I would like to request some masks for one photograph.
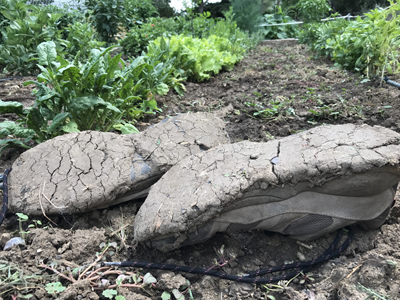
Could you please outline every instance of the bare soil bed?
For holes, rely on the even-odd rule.
[[[204,83],[186,83],[187,92],[183,97],[171,92],[167,96],[157,97],[159,107],[163,109],[162,115],[152,116],[138,122],[138,128],[142,130],[168,116],[191,111],[218,111],[229,106],[225,119],[231,143],[243,140],[264,141],[276,139],[323,124],[341,124],[346,123],[378,125],[400,132],[400,90],[384,84],[381,88],[379,81],[364,81],[359,75],[338,69],[327,59],[315,59],[306,46],[291,41],[262,43],[230,72],[223,72]],[[218,257],[215,250],[224,247],[225,259],[234,258],[222,269],[229,274],[242,274],[264,267],[316,258],[324,252],[334,238],[334,233],[310,242],[301,243],[279,234],[256,231],[244,231],[236,233],[218,234],[208,241],[194,246],[187,246],[166,254],[135,243],[133,233],[135,215],[142,202],[138,201],[80,215],[49,216],[52,222],[43,217],[41,226],[29,232],[26,247],[14,247],[9,251],[0,251],[0,281],[9,278],[18,268],[21,282],[26,281],[26,285],[15,285],[13,295],[32,294],[32,299],[107,299],[93,285],[99,286],[102,281],[95,278],[99,273],[83,273],[74,279],[59,276],[55,270],[68,277],[68,270],[89,265],[94,262],[103,248],[102,242],[115,242],[119,249],[109,248],[103,256],[108,261],[134,260],[175,264],[196,267],[210,267]],[[160,299],[162,292],[177,288],[188,280],[190,285],[183,295],[190,300],[190,292],[194,299],[273,299],[337,299],[398,299],[400,295],[400,224],[400,205],[398,200],[385,223],[379,230],[365,231],[356,227],[354,240],[348,249],[339,257],[315,267],[307,277],[300,275],[290,282],[278,282],[274,286],[237,283],[206,276],[150,270],[142,270],[141,275],[150,272],[158,281],[154,287],[142,289],[123,284],[117,291],[127,299]],[[33,86],[23,87],[26,78],[0,82],[0,99],[4,101],[19,101],[28,106],[33,103],[34,97],[30,94]],[[17,212],[8,212],[7,217],[0,229],[1,244],[18,230]],[[1,157],[0,166],[1,173],[10,166],[22,151],[10,150]],[[59,281],[67,287],[62,293],[49,295],[44,288],[47,283]],[[111,285],[115,284],[116,273],[102,269],[104,279],[108,279]],[[24,299],[16,296],[7,295],[3,299]],[[16,118],[12,115],[3,115],[0,120]],[[35,222],[29,221],[24,223],[24,227]]]

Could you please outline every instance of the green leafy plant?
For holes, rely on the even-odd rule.
[[[119,26],[123,23],[124,13],[124,0],[86,0],[85,3],[86,7],[93,12],[92,19],[100,40],[104,41],[108,44],[115,42],[115,37],[119,30]]]
[[[62,15],[58,13],[51,14],[41,10],[38,7],[25,5],[22,1],[14,0],[10,0],[11,11],[0,11],[8,20],[9,24],[2,33],[3,34],[4,44],[0,45],[0,64],[6,66],[6,72],[25,75],[37,73],[36,63],[33,59],[38,57],[36,51],[38,45],[44,41],[55,40],[59,52],[61,52],[61,33],[57,28],[57,22]]]
[[[297,4],[292,7],[288,8],[288,11],[293,10],[296,12],[296,16],[302,20],[307,23],[316,22],[328,15],[331,10],[331,8],[327,0],[299,0]]]
[[[127,67],[120,54],[112,58],[109,54],[113,46],[101,51],[94,48],[86,64],[81,64],[76,57],[74,61],[68,61],[57,55],[55,43],[51,42],[46,42],[38,45],[39,67],[43,72],[38,76],[38,81],[26,81],[24,85],[35,84],[37,88],[35,92],[36,98],[34,106],[25,110],[20,103],[10,102],[0,102],[0,113],[15,113],[21,118],[17,123],[11,122],[3,123],[2,136],[7,137],[11,134],[41,142],[67,132],[73,132],[90,129],[108,131],[114,128],[121,129],[126,133],[137,132],[133,125],[126,121],[121,123],[120,119],[125,112],[128,117],[128,111],[133,109],[147,112],[149,106],[156,108],[155,99],[147,99],[151,92],[141,87],[142,83],[140,76],[143,70],[147,65],[141,57],[135,60]],[[3,147],[23,144],[27,147],[25,143],[14,138],[1,141]]]
[[[62,292],[66,289],[62,284],[61,282],[51,282],[46,284],[45,289],[49,294],[54,295],[58,294]]]
[[[265,37],[265,39],[282,39],[295,37],[299,34],[298,24],[292,24],[290,25],[284,25],[278,26],[280,25],[270,26],[263,26],[262,33]],[[277,24],[284,23],[291,23],[295,21],[291,18],[283,13],[281,7],[277,6],[277,13],[273,14],[265,14],[261,21],[263,25]]]
[[[154,90],[159,94],[166,94],[171,86],[178,94],[182,95],[185,90],[185,86],[181,83],[186,79],[187,75],[191,74],[193,68],[196,60],[192,58],[189,58],[189,51],[179,45],[175,44],[171,48],[171,40],[164,36],[149,44],[145,58],[148,65],[144,70],[144,75],[146,79],[146,84],[149,89]]]
[[[310,45],[312,49],[318,53],[318,55],[332,57],[334,48],[333,47],[335,39],[343,34],[344,31],[349,24],[347,20],[343,19],[338,19],[338,20],[321,23],[317,23],[305,24],[303,28],[298,36],[299,42]],[[338,15],[332,15],[333,18]]]
[[[72,57],[76,56],[78,52],[80,53],[79,60],[85,60],[89,57],[91,49],[100,49],[106,42],[101,42],[94,39],[95,33],[90,24],[86,22],[84,23],[76,22],[68,25],[66,29],[67,34],[66,43],[68,55],[72,56]]]
[[[184,34],[185,35],[198,37],[207,36],[208,32],[215,23],[214,21],[203,17],[197,17],[193,19],[193,29],[185,17],[166,18],[154,17],[150,17],[145,23],[132,27],[127,35],[120,42],[120,44],[123,49],[124,53],[136,56],[140,55],[144,51],[145,51],[150,42],[162,36],[170,37],[174,35]]]
[[[185,73],[193,80],[198,81],[202,81],[210,78],[211,75],[219,73],[222,69],[231,70],[238,61],[240,61],[241,57],[235,54],[233,54],[234,50],[229,40],[222,37],[218,37],[214,35],[210,36],[206,39],[193,38],[188,36],[181,35],[179,36],[173,36],[169,39],[169,43],[172,53],[181,53],[181,61],[185,62],[185,64],[190,65],[190,71]],[[162,39],[156,39],[153,44],[160,45]],[[188,63],[193,60],[194,64]]]
[[[137,25],[141,25],[146,22],[149,23],[148,18],[154,17],[158,15],[157,9],[154,6],[151,0],[124,0],[123,4],[124,10],[124,17],[122,20],[122,24],[126,29],[130,29],[132,26],[136,27]]]
[[[29,129],[18,123],[11,121],[5,121],[0,123],[0,155],[6,148],[22,148],[29,149],[28,143],[33,140],[36,134],[34,130]],[[22,104],[18,102],[4,102],[0,100],[0,113],[16,113],[21,112],[20,116],[23,120],[28,113],[28,110],[24,110]]]
[[[36,93],[37,100],[34,107],[29,112],[27,124],[40,136],[42,140],[48,139],[63,132],[68,132],[84,130],[93,130],[108,131],[117,124],[124,111],[130,108],[144,96],[147,97],[149,91],[140,89],[141,83],[138,77],[146,65],[140,58],[132,62],[128,68],[121,58],[120,54],[112,58],[109,54],[113,47],[108,48],[102,51],[95,49],[91,50],[91,55],[87,63],[83,65],[76,59],[70,62],[57,55],[54,43],[48,42],[40,45],[38,51],[40,55],[39,66],[43,73],[38,76],[38,81],[28,81],[23,85],[35,84],[37,88]],[[118,64],[123,64],[122,69]],[[48,126],[49,121],[53,122]]]
[[[136,56],[140,55],[146,49],[150,42],[162,36],[170,38],[175,35],[182,35],[189,36],[193,38],[207,38],[213,35],[228,39],[231,45],[231,50],[236,54],[241,56],[249,49],[255,47],[262,38],[260,31],[252,35],[250,35],[239,29],[234,19],[234,14],[232,8],[224,14],[225,19],[216,20],[208,18],[207,15],[200,15],[193,19],[193,27],[186,17],[178,17],[165,19],[159,18],[150,18],[144,23],[139,26],[132,27],[130,31],[125,38],[120,41],[120,44],[123,49],[124,53]]]
[[[17,298],[20,299],[29,299],[33,297],[33,293],[31,293],[33,289],[38,288],[38,282],[42,282],[48,276],[43,276],[40,271],[32,274],[25,274],[25,272],[16,265],[12,263],[5,260],[0,260],[0,297],[7,299]]]
[[[172,18],[165,19],[157,17],[149,18],[147,22],[135,27],[131,28],[130,32],[120,42],[120,44],[124,52],[124,53],[135,56],[139,56],[143,51],[145,51],[150,42],[162,36],[169,37],[181,33],[180,23],[176,19]]]
[[[29,217],[26,215],[22,213],[16,213],[17,217],[18,217],[19,229],[19,234],[22,239],[26,240],[27,237],[30,232],[31,231],[27,231],[23,230],[23,226],[22,224],[27,221],[28,221]]]
[[[262,17],[261,12],[260,2],[252,0],[232,0],[231,3],[233,9],[234,15],[234,19],[241,30],[250,32],[254,32],[258,31],[258,26],[260,22]]]
[[[253,103],[247,102],[246,105],[255,107],[258,110],[252,114],[256,116],[271,118],[275,118],[279,116],[286,116],[295,115],[295,113],[294,109],[290,106],[291,102],[291,100],[279,97],[278,96],[276,100],[270,100],[268,103],[266,108],[262,105],[258,103]]]
[[[390,6],[385,9],[375,9],[365,14],[365,18],[357,17],[356,21],[335,21],[328,25],[314,25],[305,29],[310,32],[303,34],[304,40],[311,44],[313,48],[323,54],[331,56],[337,66],[348,69],[363,72],[368,76],[378,74],[383,78],[385,72],[396,75],[399,71],[399,50],[400,40],[398,37],[400,33],[399,25],[400,19],[396,12],[400,10],[400,3],[390,1]]]

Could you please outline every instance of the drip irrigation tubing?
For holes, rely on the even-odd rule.
[[[308,261],[289,264],[285,264],[280,266],[265,268],[242,275],[231,275],[214,269],[214,266],[207,269],[194,267],[190,267],[178,265],[164,264],[135,261],[111,262],[102,262],[101,266],[130,267],[152,269],[169,270],[175,272],[182,272],[212,276],[233,281],[257,284],[266,284],[276,282],[283,280],[289,280],[297,276],[301,273],[305,273],[318,264],[326,261],[338,256],[347,249],[354,237],[354,234],[351,228],[347,228],[347,237],[343,243],[339,246],[338,245],[342,237],[343,229],[338,231],[336,237],[328,249],[320,256],[316,259]],[[292,269],[296,270],[282,275],[273,276],[266,278],[254,278],[257,276]]]
[[[32,77],[30,76],[21,76],[17,77],[13,77],[9,78],[0,79],[0,82],[11,80],[20,79],[26,77]]]
[[[386,75],[384,78],[384,81],[388,84],[393,86],[399,89],[400,89],[400,83],[390,80]]]
[[[0,175],[0,181],[2,181],[3,199],[3,204],[2,209],[0,213],[0,225],[1,225],[5,217],[8,207],[8,182],[7,184],[8,175],[12,169],[13,168],[10,168],[5,170],[4,175]]]

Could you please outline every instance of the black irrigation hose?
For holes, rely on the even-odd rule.
[[[7,183],[8,175],[12,169],[13,168],[8,168],[10,169],[6,169],[2,178],[3,182],[3,188],[2,186],[3,192],[3,204],[2,209],[0,213],[0,225],[1,225],[5,217],[8,207],[8,185]]]
[[[11,80],[18,79],[26,77],[31,77],[29,76],[21,76],[17,77],[13,77],[9,78],[0,79],[0,82]]]
[[[387,84],[391,85],[400,89],[400,83],[390,80],[386,75],[384,79],[384,80]]]
[[[330,246],[321,256],[314,260],[290,264],[269,268],[261,269],[241,276],[235,275],[230,275],[220,271],[214,270],[213,267],[207,269],[199,268],[193,268],[185,266],[144,262],[135,261],[113,262],[102,262],[102,266],[134,267],[138,268],[157,269],[174,271],[213,276],[219,278],[233,281],[260,284],[266,284],[283,280],[288,280],[296,276],[302,272],[304,273],[309,271],[313,267],[318,264],[326,261],[340,255],[350,244],[353,239],[354,235],[353,231],[349,227],[347,237],[343,244],[338,247],[337,246],[342,236],[342,230],[338,231],[337,236]],[[286,274],[265,278],[254,278],[254,276],[290,269],[297,269],[297,270]]]

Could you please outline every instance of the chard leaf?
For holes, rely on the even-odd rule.
[[[62,127],[63,131],[67,133],[74,132],[80,132],[80,129],[79,131],[78,126],[76,122],[72,121],[71,121]]]
[[[122,88],[121,90],[120,88],[119,94],[120,98],[122,98],[123,99],[128,97],[128,95],[129,95],[134,83],[133,84],[133,80],[130,80],[125,83],[125,84]]]
[[[155,114],[155,110],[162,111],[161,109],[157,107],[157,102],[153,99],[151,100],[144,100],[140,108],[143,112]]]
[[[55,116],[51,124],[48,128],[47,132],[50,133],[57,132],[61,126],[62,126],[69,114],[68,112],[62,112],[64,113],[60,113]]]
[[[123,135],[124,134],[139,133],[139,130],[133,125],[129,123],[125,123],[127,124],[118,124],[113,126],[115,129],[121,131]]]
[[[34,137],[35,133],[33,130],[24,127],[19,124],[12,121],[5,121],[1,123],[0,124],[0,137],[4,137],[9,135],[13,135],[19,138],[26,138],[30,139]]]
[[[111,104],[112,103],[106,102],[106,105],[107,109],[113,111],[117,113],[121,113],[121,111],[116,107]]]
[[[62,79],[68,81],[70,81],[74,83],[80,82],[81,76],[82,76],[80,72],[79,68],[73,65],[68,65],[65,67],[63,67],[58,70],[58,74],[62,74]]]
[[[22,104],[18,102],[11,102],[13,101],[7,102],[0,100],[0,112],[1,114],[8,113],[14,113],[18,115],[23,115],[24,113]]]
[[[107,68],[107,72],[111,78],[112,77],[113,77],[115,71],[120,70],[119,64],[120,62],[123,63],[122,58],[121,60],[122,53],[120,53],[112,58]]]
[[[103,73],[101,74],[97,74],[95,78],[95,87],[94,87],[97,92],[100,92],[103,87],[106,83],[106,82],[108,75],[107,73]]]
[[[38,45],[37,50],[37,51],[39,58],[39,64],[42,65],[46,65],[50,66],[52,62],[56,60],[57,58],[56,46],[54,42],[52,41],[48,41],[42,43]]]
[[[117,46],[110,46],[102,52],[99,51],[101,50],[96,49],[92,49],[91,52],[91,57],[89,61],[83,68],[83,80],[89,80],[90,82],[90,78],[88,77],[91,77],[93,72],[94,72],[94,69],[101,59],[103,55],[104,55],[110,51]]]
[[[79,112],[90,110],[88,109],[93,109],[98,108],[96,109],[102,108],[106,108],[107,104],[102,98],[95,96],[87,96],[85,97],[78,97],[72,100],[70,105],[70,109],[76,111],[76,112],[81,111]]]
[[[7,148],[22,148],[29,149],[32,148],[26,145],[21,141],[16,139],[3,139],[5,140],[0,140],[0,154]]]
[[[47,121],[45,120],[40,112],[38,108],[34,108],[29,111],[29,112],[27,116],[27,126],[35,131],[36,133],[42,141],[46,139],[41,129],[47,125]]]

